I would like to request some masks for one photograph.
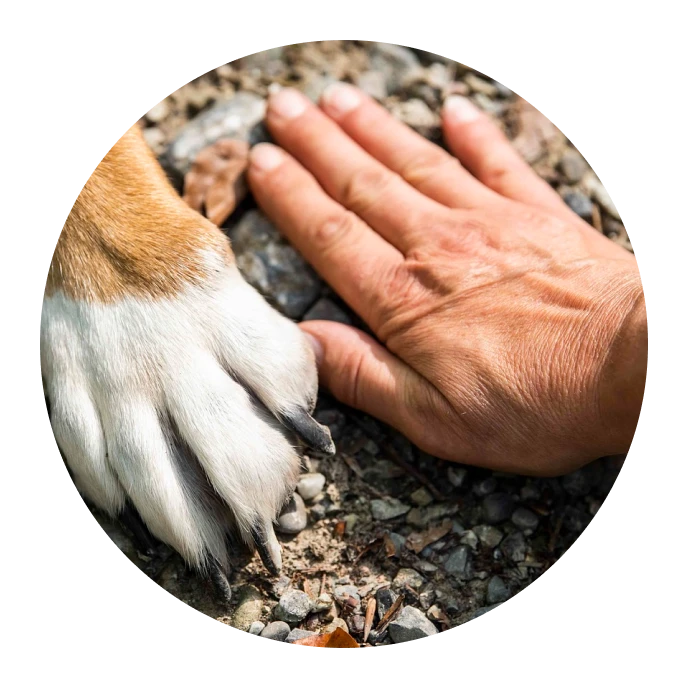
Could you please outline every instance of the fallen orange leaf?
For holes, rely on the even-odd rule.
[[[296,641],[292,644],[306,646],[332,648],[356,648],[360,647],[353,637],[341,628],[336,628],[333,632],[319,635],[311,636]]]

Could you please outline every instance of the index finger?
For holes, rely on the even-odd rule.
[[[253,147],[249,158],[248,181],[259,205],[280,230],[316,270],[365,321],[375,330],[378,324],[376,317],[384,303],[386,293],[385,284],[392,274],[404,264],[403,255],[352,212],[346,209],[326,194],[312,175],[288,154],[274,145],[263,143]]]

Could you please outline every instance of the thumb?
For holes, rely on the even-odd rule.
[[[420,390],[428,383],[410,367],[365,333],[347,325],[330,321],[308,321],[300,323],[302,330],[310,336],[317,359],[320,381],[339,401],[365,412],[395,427],[405,434],[409,434],[408,422],[414,418],[413,409]]]

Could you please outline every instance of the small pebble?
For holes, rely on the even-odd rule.
[[[428,589],[420,593],[419,597],[419,601],[421,606],[424,610],[428,610],[432,606],[436,599],[437,595],[435,589]]]
[[[485,522],[489,524],[496,524],[509,519],[514,509],[514,499],[512,495],[505,493],[494,493],[486,496],[482,503],[482,511]]]
[[[497,97],[499,94],[499,90],[494,84],[490,83],[471,73],[469,73],[464,78],[464,82],[470,87],[473,92],[482,94],[491,98]]]
[[[397,598],[397,594],[388,588],[382,588],[376,592],[376,600],[377,604],[376,611],[379,619],[381,619],[391,606],[393,605]]]
[[[254,621],[249,628],[248,633],[255,635],[260,635],[266,626],[263,622],[259,621]]]
[[[349,617],[348,625],[351,633],[353,634],[360,635],[363,633],[365,624],[365,617],[361,615],[356,614]]]
[[[523,507],[519,507],[512,513],[511,520],[514,525],[523,530],[533,531],[537,528],[539,521],[538,516],[530,510]]]
[[[255,621],[259,620],[262,613],[263,597],[257,588],[251,585],[246,585],[241,588],[238,594],[238,604],[235,610],[232,620],[234,626],[241,630],[247,631]]]
[[[475,532],[471,530],[466,530],[462,535],[460,539],[460,544],[468,545],[471,549],[476,550],[478,546],[479,540]]]
[[[281,597],[273,612],[276,619],[287,622],[296,623],[304,619],[312,609],[312,601],[305,592],[296,589],[292,589],[285,592]]]
[[[283,534],[297,534],[306,528],[307,524],[307,512],[302,498],[298,493],[294,493],[288,503],[283,509],[277,521],[276,529]]]
[[[397,617],[389,624],[389,633],[392,640],[396,643],[406,642],[431,636],[438,633],[437,629],[431,621],[427,618],[423,612],[413,607],[405,606],[401,611]]]
[[[589,169],[585,160],[577,151],[570,149],[564,153],[559,163],[559,166],[567,181],[572,184],[579,182],[587,171]]]
[[[498,576],[494,576],[488,581],[486,600],[489,606],[506,601],[510,596],[510,592],[508,587],[502,579]]]
[[[464,484],[466,480],[468,473],[467,469],[459,467],[451,466],[447,470],[447,474],[449,481],[453,487],[457,488],[461,488]]]
[[[408,513],[411,507],[399,501],[398,499],[392,497],[384,499],[377,499],[371,500],[370,504],[372,517],[376,520],[389,520],[403,515]]]
[[[450,574],[462,579],[470,579],[472,576],[472,557],[471,548],[466,545],[460,545],[451,552],[444,563],[445,570]]]
[[[157,124],[166,118],[169,113],[169,106],[166,100],[163,100],[153,107],[146,115],[146,119],[153,124]]]
[[[296,488],[300,496],[307,501],[311,500],[317,496],[323,489],[326,481],[325,476],[320,473],[307,473],[300,477]]]
[[[325,518],[327,514],[326,505],[322,503],[317,503],[310,508],[310,515],[313,521],[317,522]]]
[[[497,486],[497,480],[491,476],[477,483],[473,487],[473,492],[476,496],[480,497],[484,497],[492,493],[496,490]]]
[[[286,643],[293,643],[298,640],[316,635],[318,635],[315,632],[296,628],[291,630],[285,639]]]
[[[338,627],[348,633],[349,629],[347,623],[343,619],[338,617],[332,620],[323,630],[324,633],[330,633],[334,632]]]
[[[327,593],[321,593],[314,602],[313,607],[313,611],[319,613],[331,609],[333,602],[333,598]]]
[[[283,641],[286,639],[289,634],[291,629],[287,623],[283,621],[274,621],[267,624],[260,634],[260,637],[268,638],[272,640]]]
[[[425,581],[424,577],[419,573],[413,569],[407,568],[401,568],[395,577],[393,582],[397,587],[402,588],[407,585],[413,589],[417,589],[421,587]]]
[[[422,507],[427,506],[433,502],[433,498],[429,491],[424,487],[422,487],[417,490],[413,492],[410,496],[411,501],[418,506]]]
[[[590,218],[592,216],[593,206],[589,198],[580,192],[576,191],[571,191],[564,195],[563,199],[570,209],[579,216],[586,219]]]
[[[515,532],[505,538],[500,545],[500,549],[505,556],[512,561],[517,562],[521,562],[525,560],[527,549],[527,544],[523,532]]]
[[[334,591],[334,598],[338,603],[343,604],[352,599],[356,602],[356,607],[359,607],[361,603],[361,599],[356,586],[348,584],[350,585],[343,585],[335,586]]]
[[[492,549],[498,545],[502,540],[504,536],[503,532],[494,526],[481,524],[473,527],[473,532],[476,534],[482,545]]]

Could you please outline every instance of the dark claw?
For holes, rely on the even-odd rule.
[[[283,415],[280,419],[283,425],[295,433],[300,440],[307,446],[316,451],[329,455],[335,454],[335,446],[331,436],[329,428],[320,424],[316,421],[304,410],[300,409],[287,415]]]
[[[252,537],[260,557],[265,567],[272,576],[278,576],[281,569],[281,550],[276,538],[272,524],[270,524],[266,527],[256,524],[252,530]]]
[[[131,504],[127,504],[122,512],[119,514],[118,519],[123,526],[130,532],[135,546],[138,551],[144,554],[149,555],[154,552],[157,542],[150,533],[141,518],[137,510]]]
[[[211,560],[209,567],[209,576],[214,588],[215,593],[219,600],[227,606],[230,604],[232,596],[231,588],[226,574],[222,567],[215,561]]]

